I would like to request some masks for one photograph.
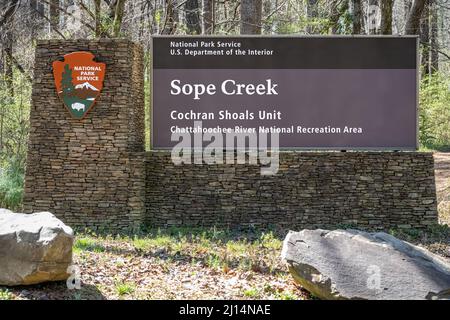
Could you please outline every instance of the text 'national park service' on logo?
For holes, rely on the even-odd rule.
[[[73,117],[77,119],[83,119],[94,105],[96,100],[99,96],[102,89],[106,65],[103,63],[99,63],[94,61],[95,56],[89,52],[74,52],[64,56],[64,61],[53,61],[53,72],[57,91],[60,98]]]

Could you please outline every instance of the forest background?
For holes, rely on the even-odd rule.
[[[29,126],[29,116],[34,57],[34,50],[37,39],[68,39],[127,38],[142,44],[145,53],[146,109],[147,124],[149,115],[150,43],[151,35],[160,34],[168,35],[201,34],[230,35],[245,34],[282,35],[373,35],[418,35],[420,42],[420,95],[419,116],[420,132],[419,137],[421,150],[440,151],[450,151],[450,0],[134,0],[0,0],[0,207],[19,210],[21,205]],[[149,126],[146,127],[147,148],[149,148]]]

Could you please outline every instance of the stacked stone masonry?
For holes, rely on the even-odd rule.
[[[330,228],[342,225],[355,226],[366,229],[387,229],[395,227],[416,228],[420,229],[437,222],[437,217],[433,157],[431,153],[403,152],[280,152],[280,170],[275,176],[261,176],[259,167],[246,165],[172,165],[170,152],[147,152],[146,157],[146,222],[153,226],[180,226],[271,227],[286,229],[317,228]]]
[[[169,151],[144,152],[144,105],[143,54],[140,47],[127,40],[90,40],[63,41],[53,40],[39,41],[37,45],[32,100],[30,137],[25,184],[24,212],[51,211],[72,227],[97,229],[104,228],[113,231],[136,229],[145,223],[153,227],[179,226],[258,227],[275,227],[287,229],[314,227],[328,228],[341,224],[352,225],[367,229],[387,229],[393,227],[406,227],[421,228],[437,222],[433,156],[429,153],[404,152],[281,152],[280,157],[280,170],[276,176],[261,176],[259,166],[230,164],[216,165],[173,165]],[[52,62],[64,55],[76,51],[89,51],[107,65],[103,90],[96,104],[84,120],[73,119],[57,96],[52,73]]]
[[[89,41],[85,40],[63,41],[50,40],[38,42],[36,50],[34,78],[30,119],[31,124],[25,185],[24,208],[25,212],[48,211],[53,212],[71,226],[94,228],[104,227],[114,229],[136,228],[140,226],[144,217],[144,159],[142,155],[144,148],[144,104],[143,53],[140,47],[127,40],[107,40]],[[95,105],[84,120],[73,119],[62,103],[56,92],[51,63],[64,55],[76,51],[89,51],[95,54],[97,61],[106,63],[106,72],[103,90]]]

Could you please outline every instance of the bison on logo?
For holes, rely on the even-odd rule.
[[[77,119],[83,119],[92,108],[102,89],[106,65],[103,63],[98,63],[94,61],[94,55],[89,52],[76,52],[65,55],[63,61],[57,61],[53,62],[53,72],[57,91],[60,98],[72,116]]]

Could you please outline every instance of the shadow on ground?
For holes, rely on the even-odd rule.
[[[59,281],[57,282],[53,282],[27,286],[20,286],[10,287],[0,286],[0,291],[11,293],[16,299],[33,300],[102,300],[106,299],[97,287],[87,284],[81,283],[81,290],[72,290],[68,289],[65,281]]]

